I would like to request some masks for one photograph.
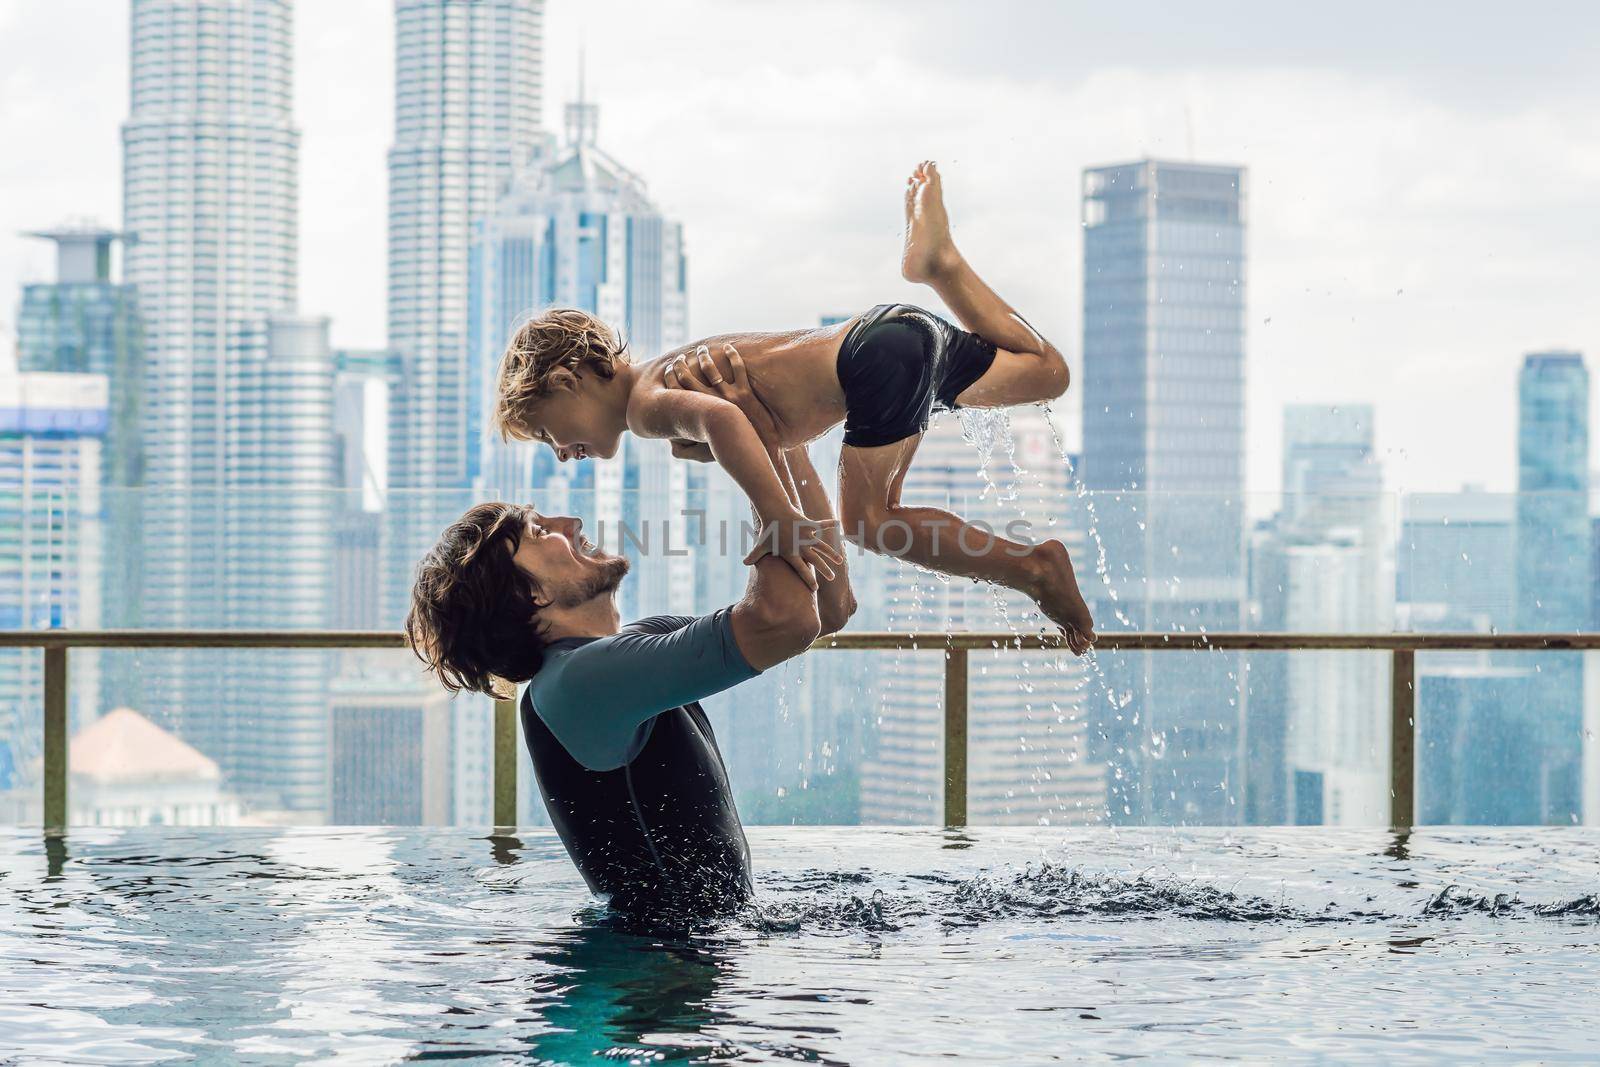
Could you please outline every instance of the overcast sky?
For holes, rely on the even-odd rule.
[[[1078,187],[1082,167],[1153,155],[1246,165],[1248,173],[1248,342],[1250,487],[1274,491],[1284,403],[1374,402],[1389,486],[1396,489],[1515,488],[1515,376],[1523,353],[1561,345],[1600,357],[1600,7],[1587,3],[1338,4],[1202,3],[817,2],[549,0],[545,116],[553,129],[575,89],[579,40],[587,43],[590,95],[601,103],[601,144],[647,179],[657,202],[687,225],[693,332],[792,327],[918,293],[898,280],[899,194],[907,168],[925,156],[942,163],[958,241],[977,268],[1079,366],[1081,277]],[[0,321],[13,337],[18,283],[51,276],[49,248],[15,233],[81,215],[120,221],[120,124],[127,110],[127,4],[121,0],[0,0]],[[332,315],[335,343],[378,346],[384,340],[385,155],[392,129],[392,17],[390,0],[302,0],[297,9],[297,118],[302,138],[301,309]],[[1072,444],[1081,425],[1069,393],[1064,420]]]

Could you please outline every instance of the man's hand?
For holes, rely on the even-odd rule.
[[[838,526],[837,519],[813,520],[798,511],[790,516],[764,525],[752,550],[743,561],[745,565],[751,566],[768,554],[782,559],[791,566],[812,591],[818,588],[818,574],[830,582],[844,563],[842,554],[824,538],[825,531]]]
[[[674,439],[670,441],[671,453],[675,458],[698,462],[707,463],[716,462],[709,444],[685,439]]]
[[[681,354],[669,363],[664,372],[665,382],[669,387],[689,390],[719,397],[733,403],[745,414],[769,450],[781,449],[781,429],[773,412],[754,394],[741,356],[732,344],[722,344],[720,354],[714,355],[708,345],[697,345],[693,354]],[[681,458],[697,459],[699,455],[679,452],[675,443],[673,453]]]

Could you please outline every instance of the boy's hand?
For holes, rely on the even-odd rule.
[[[733,344],[722,344],[720,355],[714,355],[707,345],[701,344],[690,354],[681,354],[668,364],[664,372],[665,382],[670,387],[690,390],[716,396],[731,402],[743,412],[769,449],[781,448],[781,434],[776,418],[751,388],[742,358]],[[685,453],[680,458],[698,458]]]
[[[792,567],[811,590],[818,589],[817,573],[830,582],[836,576],[836,568],[843,566],[843,558],[839,551],[825,541],[822,535],[825,528],[838,526],[837,519],[810,520],[798,511],[785,518],[764,524],[753,549],[742,562],[749,567],[768,554],[782,559]]]

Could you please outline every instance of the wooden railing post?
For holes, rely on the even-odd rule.
[[[43,755],[43,824],[46,835],[64,834],[68,823],[68,688],[69,684],[67,648],[62,646],[46,646],[43,651],[43,686],[44,718]]]
[[[498,827],[516,826],[517,820],[517,738],[516,703],[514,699],[497,699],[494,704],[494,731],[492,777],[493,799],[493,824]]]
[[[952,827],[966,827],[968,815],[968,651],[962,648],[953,648],[946,651],[944,682],[944,825]]]
[[[1415,699],[1415,650],[1402,647],[1392,652],[1391,709],[1391,743],[1389,779],[1391,797],[1390,824],[1395,829],[1409,829],[1414,825],[1416,796],[1415,763],[1416,704]]]

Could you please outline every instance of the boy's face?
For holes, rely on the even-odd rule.
[[[616,455],[625,426],[612,416],[596,395],[602,382],[593,374],[583,376],[571,390],[559,390],[538,401],[523,420],[523,427],[528,439],[548,444],[562,462],[590,458],[610,458]]]

